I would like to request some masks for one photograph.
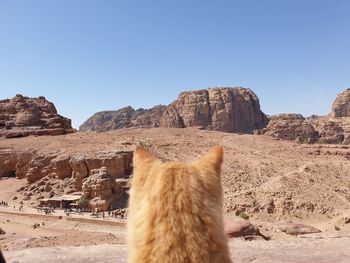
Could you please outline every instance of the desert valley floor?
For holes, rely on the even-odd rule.
[[[205,153],[210,147],[219,144],[224,146],[225,156],[222,174],[222,181],[224,189],[224,210],[226,215],[249,217],[249,221],[264,235],[269,237],[270,241],[260,240],[246,241],[242,238],[230,238],[230,251],[234,262],[259,262],[263,263],[282,262],[350,262],[350,147],[343,145],[315,144],[300,144],[284,141],[261,135],[245,135],[203,130],[194,128],[176,129],[138,129],[134,128],[101,133],[89,132],[79,132],[58,136],[46,136],[9,139],[0,138],[0,150],[27,151],[35,151],[43,154],[56,151],[72,154],[107,151],[132,151],[138,142],[164,161],[190,161]],[[26,179],[9,178],[0,180],[0,201],[9,202],[9,207],[0,206],[0,228],[7,233],[0,236],[0,243],[8,262],[126,262],[125,231],[125,220],[106,217],[95,219],[88,215],[72,215],[67,217],[62,211],[58,210],[52,216],[37,213],[30,201],[24,199],[18,190],[28,184]],[[322,232],[308,234],[288,235],[282,226],[299,223],[316,228]],[[24,211],[14,211],[13,206],[19,207],[21,200],[24,204]],[[40,224],[39,228],[33,229],[33,224]]]

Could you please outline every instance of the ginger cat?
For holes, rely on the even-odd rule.
[[[231,262],[228,249],[227,240],[223,227],[222,194],[222,189],[220,173],[223,160],[223,149],[220,145],[215,147],[202,157],[190,163],[163,163],[141,147],[137,146],[133,158],[134,169],[128,211],[128,263],[227,263]]]

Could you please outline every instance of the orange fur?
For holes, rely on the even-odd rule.
[[[231,262],[229,255],[226,236],[223,229],[222,204],[221,167],[223,159],[223,150],[221,146],[215,147],[202,157],[190,163],[163,163],[141,147],[137,146],[134,155],[134,171],[130,193],[128,216],[128,263],[227,263]]]

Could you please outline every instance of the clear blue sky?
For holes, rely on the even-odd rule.
[[[174,100],[180,91],[219,86],[240,86],[252,88],[259,97],[263,112],[270,114],[289,112],[298,112],[305,115],[329,113],[336,95],[350,86],[350,1],[346,0],[246,0],[236,1],[146,0],[142,1],[72,0],[0,0],[0,98],[7,98],[19,93],[29,96],[44,96],[54,102],[60,114],[72,118],[75,128],[97,111],[116,109],[128,105],[147,108],[157,104],[167,104]]]

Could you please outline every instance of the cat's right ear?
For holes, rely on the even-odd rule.
[[[139,165],[140,164],[151,164],[157,160],[157,158],[153,156],[150,152],[138,145],[136,145],[136,146],[133,157],[133,166],[135,167]]]

